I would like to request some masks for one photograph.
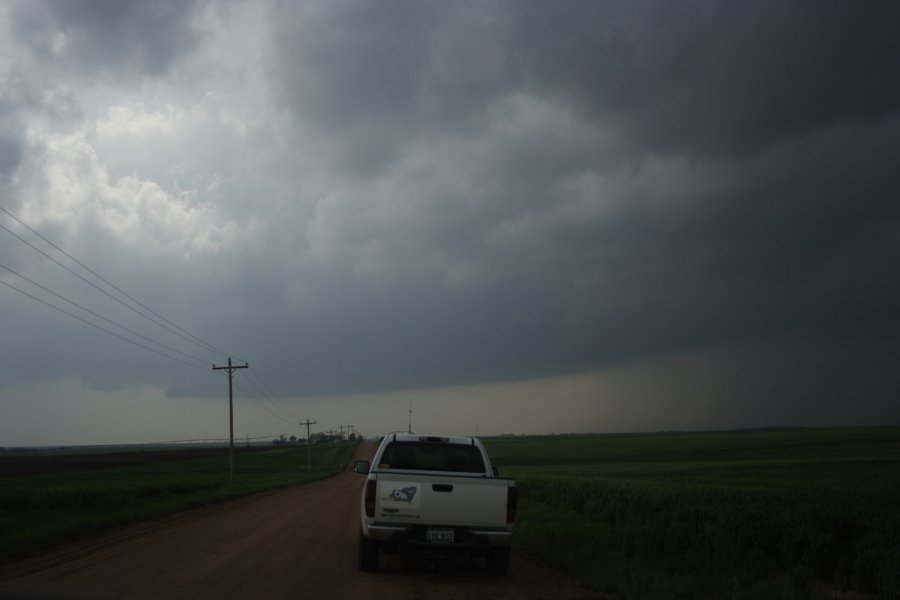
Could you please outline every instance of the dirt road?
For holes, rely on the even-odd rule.
[[[61,598],[324,598],[430,599],[598,598],[557,574],[514,554],[507,577],[487,576],[478,561],[449,561],[436,569],[406,569],[397,557],[382,557],[382,569],[376,573],[360,573],[355,565],[359,523],[358,506],[362,477],[348,471],[335,478],[275,493],[266,494],[178,516],[77,545],[0,571],[0,598],[36,597],[49,591]],[[363,445],[357,454],[370,456],[374,448]]]

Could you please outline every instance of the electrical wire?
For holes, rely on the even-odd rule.
[[[238,381],[233,379],[232,381],[233,385],[241,391],[251,400],[271,415],[276,418],[292,425],[297,425],[294,421],[276,413],[263,403],[251,392]]]
[[[0,210],[68,258],[112,288],[157,318],[151,317],[89,280],[5,226],[0,223],[0,228],[17,238],[17,239],[81,280],[125,307],[146,319],[193,344],[201,347],[208,351],[225,356],[229,354],[178,326],[148,307],[96,272],[29,226],[16,216],[1,205]]]
[[[191,338],[198,344],[215,353],[227,356],[228,353],[216,347],[175,324],[144,304],[92,269],[34,229],[4,207],[0,204],[0,210],[37,236],[58,251],[118,292],[141,307]]]
[[[10,268],[0,262],[0,267],[52,295],[86,312],[91,315],[125,331],[160,347],[170,351],[201,363],[206,363],[205,359],[189,354],[157,341],[103,316],[77,303]]]
[[[119,334],[81,317],[29,293],[5,281],[0,280],[0,284],[16,291],[23,295],[32,299],[99,330],[141,348],[169,359],[200,370],[207,371],[207,367],[201,367],[143,344],[132,339]]]
[[[28,246],[84,282],[150,322],[183,339],[205,350],[228,358],[232,355],[172,322],[94,270],[30,226],[12,212],[0,204],[0,212],[2,212],[64,256],[146,312],[141,311],[75,271],[2,224],[1,228]],[[193,361],[205,363],[203,359],[176,349],[135,331],[97,313],[36,282],[4,265],[0,265],[3,268],[37,287],[103,321],[166,350],[173,352]],[[106,329],[7,283],[0,282],[24,295],[113,336],[117,337],[144,349],[199,369],[196,365],[145,345]],[[252,379],[247,379],[264,398],[267,394],[280,409],[298,419],[298,415],[276,395],[257,372],[253,371],[252,375],[266,391],[265,393]],[[249,396],[255,401],[255,396]],[[260,405],[270,411],[265,405]],[[283,420],[293,423],[279,416]]]
[[[271,399],[285,411],[291,415],[296,419],[300,419],[300,415],[294,411],[291,407],[277,396],[266,383],[255,369],[252,368],[248,369],[251,378],[247,380],[264,396],[268,395]],[[252,380],[255,378],[259,385]]]
[[[279,409],[281,411],[285,410],[281,406],[275,403],[272,399],[265,395],[259,384],[255,382],[252,378],[248,377],[243,380],[251,386],[255,391],[254,396],[262,400],[272,402],[272,406]]]

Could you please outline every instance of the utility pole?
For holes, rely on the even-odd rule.
[[[311,471],[310,446],[311,441],[310,436],[310,424],[316,424],[316,421],[311,421],[307,419],[306,421],[300,421],[300,425],[306,425],[307,429],[307,471]]]
[[[249,367],[248,363],[242,366],[233,366],[231,357],[228,357],[228,367],[217,367],[213,365],[213,370],[226,370],[228,374],[229,388],[229,422],[230,436],[229,459],[229,482],[233,484],[234,478],[234,444],[233,421],[233,375],[235,370]]]

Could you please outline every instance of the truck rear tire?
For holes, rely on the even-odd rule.
[[[510,549],[508,545],[501,547],[493,547],[488,550],[486,557],[486,563],[487,571],[493,575],[505,575],[508,571],[510,556]]]
[[[360,529],[358,547],[358,566],[361,571],[368,572],[377,571],[379,566],[379,547],[378,543],[364,536]]]

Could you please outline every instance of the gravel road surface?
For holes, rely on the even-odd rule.
[[[382,569],[376,573],[361,573],[355,566],[359,525],[358,504],[363,478],[349,471],[328,480],[273,493],[251,497],[145,524],[108,536],[92,539],[32,560],[17,563],[0,570],[0,598],[101,598],[301,598],[443,599],[600,598],[567,579],[514,552],[507,577],[487,576],[480,560],[451,560],[429,567],[404,566],[398,557],[382,555]],[[357,455],[369,458],[375,449],[370,443],[361,446]]]

